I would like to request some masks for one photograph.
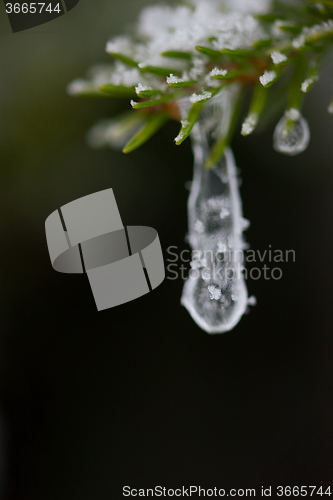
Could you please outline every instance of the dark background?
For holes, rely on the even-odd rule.
[[[248,488],[273,485],[332,485],[333,445],[333,367],[332,304],[333,202],[332,191],[333,119],[325,112],[331,96],[333,75],[332,60],[327,60],[323,79],[311,93],[304,110],[312,131],[312,141],[306,153],[292,159],[275,153],[271,147],[273,126],[266,132],[246,139],[236,136],[233,149],[244,180],[241,187],[245,216],[252,221],[246,236],[253,249],[263,251],[270,245],[280,250],[295,249],[297,262],[282,264],[283,277],[280,281],[248,280],[249,292],[257,297],[258,304],[229,334],[210,336],[199,329],[180,305],[182,281],[166,280],[155,292],[122,306],[97,313],[86,277],[53,272],[45,242],[44,221],[55,208],[87,194],[112,186],[125,224],[153,226],[158,230],[164,251],[170,245],[188,248],[184,240],[187,226],[185,182],[191,178],[192,160],[189,142],[178,148],[172,144],[179,126],[170,123],[151,141],[131,155],[89,149],[85,141],[86,130],[101,117],[107,117],[129,106],[128,102],[69,98],[64,91],[68,82],[83,74],[91,64],[109,60],[103,49],[108,37],[122,32],[126,25],[134,21],[144,1],[81,0],[77,7],[57,20],[21,33],[12,34],[4,9],[0,8],[0,75],[1,277],[1,422],[2,498],[13,500],[98,500],[122,498],[122,487],[187,486]]]

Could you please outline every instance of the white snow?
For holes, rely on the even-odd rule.
[[[259,77],[260,83],[264,86],[268,85],[270,83],[277,77],[277,73],[273,70],[269,71],[270,70],[266,70],[263,75]]]
[[[308,78],[302,82],[301,87],[301,91],[305,93],[309,90],[314,83],[318,80],[318,76],[316,75],[313,76]]]
[[[210,72],[210,76],[214,77],[215,76],[226,76],[228,72],[226,69],[221,69],[216,67]]]
[[[180,83],[184,81],[184,80],[172,74],[171,74],[167,77],[166,78],[166,82],[169,84],[176,83]]]
[[[242,125],[241,135],[246,136],[252,133],[256,126],[258,122],[258,118],[259,118],[257,113],[250,113],[244,121]]]
[[[276,51],[271,54],[271,58],[273,62],[273,63],[277,65],[282,63],[286,61],[287,59],[286,55],[283,54],[283,53]]]
[[[136,94],[140,94],[138,93],[145,91],[152,90],[152,87],[149,86],[141,83],[140,81],[137,86],[135,88]]]
[[[295,108],[289,108],[285,113],[285,117],[288,121],[289,120],[295,121],[299,119],[301,115],[299,110]]]
[[[321,33],[327,33],[333,31],[333,19],[332,21],[331,19],[326,22],[320,23],[310,27],[304,27],[300,35],[293,40],[292,44],[294,48],[298,49],[304,46],[305,43],[307,38],[313,36],[317,35]]]
[[[190,102],[194,104],[204,100],[208,99],[212,97],[212,93],[208,91],[202,90],[204,91],[200,94],[197,94],[193,93],[190,97]]]

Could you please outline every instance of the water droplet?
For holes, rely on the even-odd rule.
[[[293,156],[302,152],[307,148],[310,140],[310,133],[308,123],[302,116],[298,110],[292,108],[287,110],[284,115],[278,123],[275,129],[273,138],[275,150],[282,153]]]

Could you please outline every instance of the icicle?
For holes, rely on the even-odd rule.
[[[196,162],[194,179],[192,184],[188,207],[189,213],[189,239],[193,254],[200,257],[193,260],[190,273],[184,287],[181,301],[198,325],[208,333],[222,333],[231,330],[239,321],[246,311],[248,303],[248,295],[242,271],[243,267],[243,244],[242,233],[244,225],[242,215],[242,210],[234,159],[230,149],[226,150],[225,156],[214,168],[207,170],[202,170],[202,154],[199,150],[200,146],[195,144]]]
[[[187,309],[194,320],[202,329],[209,333],[221,333],[229,331],[238,323],[248,306],[248,296],[243,273],[243,254],[244,244],[242,234],[246,225],[243,216],[235,163],[231,150],[227,148],[224,156],[210,170],[204,167],[206,160],[210,153],[211,144],[215,142],[218,135],[225,135],[230,122],[234,105],[238,97],[237,86],[212,98],[209,104],[194,127],[191,135],[194,157],[194,176],[188,203],[189,231],[189,242],[192,249],[192,261],[189,276],[184,286],[181,302]],[[183,110],[185,115],[187,110]]]
[[[293,156],[302,152],[307,148],[310,140],[310,133],[307,121],[302,116],[300,112],[296,109],[291,108],[286,111],[284,115],[278,123],[275,129],[273,138],[275,150],[282,153]]]

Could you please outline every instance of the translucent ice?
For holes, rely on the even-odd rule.
[[[192,251],[192,261],[189,276],[184,286],[181,301],[197,324],[207,333],[221,333],[229,331],[238,323],[248,306],[248,296],[243,273],[243,254],[244,244],[242,234],[246,224],[242,216],[242,209],[235,163],[231,150],[227,149],[224,156],[210,169],[204,167],[207,158],[216,139],[226,134],[229,126],[234,103],[238,95],[238,86],[231,86],[211,99],[193,129],[191,135],[194,157],[194,176],[188,203],[189,231],[188,238]],[[185,117],[188,110],[183,109]],[[182,102],[181,107],[187,105]]]
[[[198,325],[208,333],[222,333],[231,330],[239,321],[247,309],[248,301],[248,295],[242,271],[243,267],[243,242],[242,235],[243,227],[242,210],[234,159],[231,150],[227,150],[224,158],[210,170],[203,170],[199,151],[197,150],[195,161],[195,173],[188,205],[189,215],[189,239],[193,252],[201,257],[193,260],[190,273],[184,287],[181,301]]]

